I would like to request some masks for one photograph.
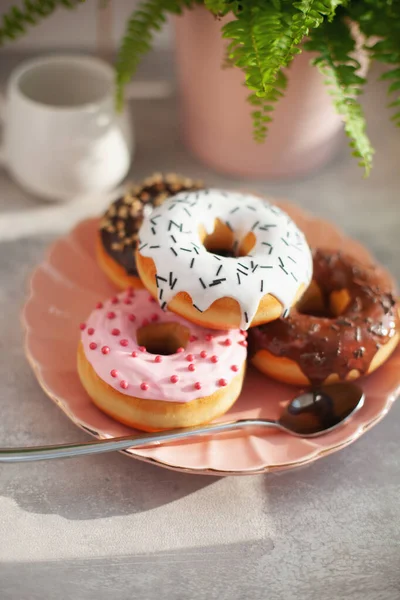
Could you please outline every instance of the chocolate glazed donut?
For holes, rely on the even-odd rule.
[[[100,225],[97,253],[99,263],[105,272],[119,287],[123,288],[132,284],[136,287],[142,287],[138,278],[138,273],[136,268],[135,251],[138,240],[138,232],[145,216],[149,215],[154,208],[162,204],[165,199],[182,191],[197,190],[203,187],[201,183],[188,178],[172,174],[163,175],[156,173],[143,181],[141,185],[134,187],[124,196],[112,203],[102,218]]]
[[[313,254],[313,281],[306,303],[293,309],[287,319],[280,319],[265,325],[251,329],[249,333],[249,354],[255,366],[271,377],[298,385],[327,383],[347,379],[354,379],[376,369],[395,350],[399,337],[399,308],[394,297],[395,291],[380,267],[362,265],[347,256],[318,249]],[[314,303],[314,314],[303,314],[309,311]]]

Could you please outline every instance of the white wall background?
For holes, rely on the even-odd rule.
[[[126,20],[137,4],[139,0],[109,0],[106,8],[100,9],[99,7],[104,4],[104,0],[85,0],[87,1],[73,10],[61,8],[57,9],[54,14],[46,18],[38,25],[28,28],[26,34],[16,41],[7,43],[0,51],[62,49],[72,48],[88,50],[94,50],[100,45],[103,50],[115,49],[118,45],[124,30]],[[162,49],[169,47],[171,35],[171,30],[168,24],[162,32],[156,35],[155,46]],[[12,6],[22,6],[22,0],[0,0],[0,18]]]

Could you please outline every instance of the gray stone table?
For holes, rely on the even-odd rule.
[[[131,460],[119,454],[39,463],[0,466],[0,600],[100,600],[163,599],[224,600],[255,599],[282,600],[396,600],[400,599],[400,404],[396,404],[388,417],[352,446],[300,470],[264,476],[216,478],[181,474]],[[344,144],[336,159],[321,171],[303,180],[277,183],[250,182],[254,190],[289,199],[339,224],[369,247],[399,278],[400,198],[400,133],[393,129],[381,107],[385,94],[373,83],[365,99],[372,137],[378,150],[372,176],[365,181]],[[54,218],[54,234],[42,232],[40,212],[34,229],[26,235],[16,225],[11,234],[0,240],[0,366],[1,400],[0,439],[2,445],[38,444],[75,441],[88,439],[42,393],[25,359],[18,315],[25,298],[27,277],[36,263],[42,259],[47,245],[63,229],[65,220]],[[138,147],[131,174],[137,179],[155,170],[175,170],[206,179],[210,184],[230,187],[245,184],[208,171],[185,150],[179,139],[176,99],[134,101]],[[0,224],[7,214],[18,213],[22,219],[30,211],[41,211],[44,205],[20,191],[3,171],[0,175]]]

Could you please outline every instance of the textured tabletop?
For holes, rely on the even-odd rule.
[[[118,454],[40,463],[0,466],[0,600],[95,599],[239,600],[244,599],[293,600],[398,600],[400,596],[400,403],[396,404],[388,417],[351,447],[300,470],[265,476],[218,478],[180,474],[132,460]],[[0,439],[2,445],[43,444],[87,439],[41,391],[24,357],[19,315],[26,293],[27,278],[54,236],[43,232],[43,221],[38,212],[37,224],[32,214],[45,207],[19,190],[3,171],[0,175],[0,224],[6,213],[17,212],[34,220],[28,234],[18,227],[0,239],[0,362],[1,402]],[[365,181],[344,143],[336,159],[322,171],[300,181],[279,183],[249,182],[253,190],[290,199],[305,208],[330,219],[367,245],[399,278],[400,220],[400,133],[393,129],[381,107],[385,93],[373,84],[365,98],[372,136],[378,151],[372,176]],[[175,98],[167,100],[137,101],[133,104],[138,148],[131,175],[138,179],[154,170],[172,170],[202,178],[211,185],[249,187],[249,183],[218,176],[196,162],[180,143]],[[54,219],[54,231],[61,232],[74,217]]]

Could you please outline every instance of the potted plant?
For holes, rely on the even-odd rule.
[[[116,64],[117,102],[122,103],[124,86],[130,81],[142,56],[150,49],[153,33],[162,26],[168,14],[180,15],[188,9],[195,10],[191,20],[177,26],[182,58],[189,53],[187,41],[182,44],[182,32],[187,28],[189,41],[197,42],[189,80],[187,62],[179,60],[183,91],[190,89],[191,82],[201,81],[201,104],[206,106],[206,114],[193,115],[200,120],[196,130],[205,136],[207,128],[207,114],[212,116],[213,104],[204,102],[207,94],[218,101],[219,93],[213,95],[213,85],[227,70],[210,71],[212,65],[217,65],[224,47],[213,44],[214,34],[210,37],[205,29],[212,28],[228,43],[225,49],[225,63],[243,72],[251,109],[255,142],[263,142],[268,135],[274,111],[285,101],[285,92],[297,78],[297,89],[315,100],[317,86],[313,84],[303,51],[313,53],[312,63],[322,75],[337,112],[349,137],[353,153],[368,174],[372,164],[373,150],[367,135],[363,112],[358,100],[366,80],[357,49],[362,35],[365,56],[383,62],[389,67],[382,77],[389,82],[389,91],[394,97],[391,103],[394,109],[393,122],[400,126],[400,1],[394,0],[143,0],[129,19]],[[85,0],[25,0],[22,7],[12,9],[4,15],[0,35],[0,41],[14,38],[24,32],[25,28],[60,6],[72,7]],[[241,92],[240,79],[238,75],[236,81],[218,110],[221,115],[232,113],[238,125],[242,116],[237,99]],[[327,108],[321,115],[315,106],[307,123],[306,134],[311,135],[332,120],[332,112]],[[296,129],[293,136],[298,147],[297,156],[304,155],[309,150]],[[295,93],[282,121],[297,112]],[[299,111],[284,134],[289,138],[294,122],[302,123],[303,115]],[[319,160],[311,160],[293,171],[304,171]],[[186,110],[193,121],[188,104],[195,95],[186,93]],[[227,154],[237,155],[237,146],[229,143]],[[221,133],[214,126],[214,143],[219,144]],[[207,33],[200,40],[192,39],[195,31]],[[271,143],[272,154],[285,155]],[[212,145],[212,138],[208,139],[205,150]],[[336,129],[333,125],[329,131],[333,135]],[[316,158],[321,157],[322,145]]]

